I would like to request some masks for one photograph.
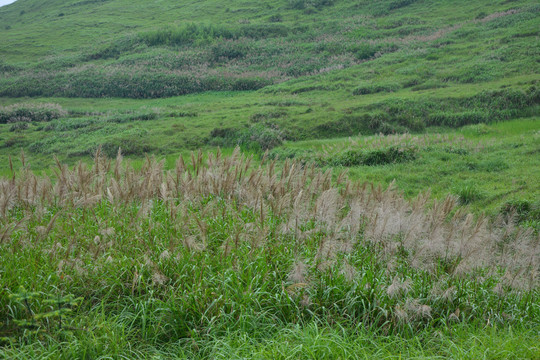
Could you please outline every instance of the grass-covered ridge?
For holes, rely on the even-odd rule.
[[[188,164],[180,157],[174,169],[164,172],[163,164],[149,158],[137,171],[119,156],[114,162],[97,153],[93,166],[81,164],[71,170],[59,163],[52,178],[35,175],[25,167],[0,181],[0,209],[2,264],[2,307],[11,310],[0,317],[1,352],[8,357],[43,356],[61,346],[60,358],[93,358],[101,355],[143,357],[150,353],[200,358],[222,356],[239,357],[241,352],[260,352],[260,358],[287,357],[275,342],[282,338],[303,343],[320,358],[331,358],[337,354],[349,357],[363,344],[365,334],[380,336],[380,347],[368,348],[368,352],[380,352],[388,335],[390,343],[418,339],[419,350],[434,355],[440,350],[428,332],[438,331],[441,344],[466,341],[459,334],[464,330],[495,340],[498,335],[487,335],[482,328],[512,327],[522,340],[512,351],[504,342],[479,347],[485,351],[505,352],[510,356],[534,358],[539,348],[531,341],[539,325],[538,281],[540,240],[531,230],[515,227],[510,218],[490,219],[467,214],[452,197],[432,203],[426,194],[408,202],[394,189],[353,182],[341,173],[333,181],[331,173],[297,163],[256,162],[236,151],[230,156],[193,154]],[[314,336],[327,345],[326,350],[308,342]],[[442,353],[449,355],[460,349],[450,347]]]
[[[22,148],[33,158],[54,153],[70,161],[92,154],[100,144],[110,157],[122,146],[126,155],[140,156],[146,153],[167,153],[207,146],[233,147],[239,144],[247,149],[266,150],[284,142],[364,134],[422,132],[432,127],[455,127],[538,115],[538,5],[531,1],[438,3],[432,7],[428,1],[400,2],[305,2],[273,1],[242,4],[207,1],[195,3],[131,2],[128,7],[123,1],[47,3],[25,0],[0,9],[0,17],[7,25],[0,32],[5,40],[1,44],[0,111],[6,123],[10,105],[31,109],[41,103],[56,104],[68,112],[46,124],[11,120],[7,125],[0,124],[0,145],[3,153],[15,155]],[[102,20],[98,27],[83,26],[95,20],[98,15]],[[173,98],[161,97],[202,92],[207,93]],[[29,99],[22,96],[51,96],[45,99]],[[156,98],[137,102],[126,98]],[[48,20],[40,31],[31,29]],[[59,32],[69,27],[69,34],[57,36]],[[117,28],[120,15],[124,26]],[[79,98],[107,98],[88,101]]]
[[[165,97],[212,90],[253,90],[299,77],[348,68],[379,58],[384,59],[384,67],[399,66],[399,81],[386,78],[381,84],[376,73],[357,75],[353,94],[394,91],[404,87],[415,90],[442,87],[452,84],[484,82],[510,76],[537,73],[533,57],[538,55],[538,5],[531,1],[493,2],[443,2],[432,8],[427,1],[323,1],[319,2],[271,1],[249,3],[208,1],[193,3],[186,2],[100,1],[41,2],[25,0],[0,10],[2,45],[0,96],[126,97],[135,98]],[[331,85],[317,85],[314,89],[330,89],[344,85],[335,82]],[[310,91],[305,86],[294,91]]]

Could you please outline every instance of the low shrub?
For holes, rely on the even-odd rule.
[[[227,40],[218,42],[211,47],[212,60],[215,62],[226,60],[240,59],[246,57],[251,50],[252,44],[245,40]]]
[[[392,147],[378,149],[366,150],[348,150],[328,160],[329,164],[336,166],[360,166],[358,165],[375,166],[405,162],[414,160],[417,156],[417,149],[414,147],[404,147],[390,146]]]
[[[351,51],[358,61],[359,60],[365,60],[373,58],[380,50],[381,52],[381,46],[377,44],[363,43],[362,44],[356,45],[350,48],[349,51]]]
[[[360,95],[373,94],[381,92],[394,92],[400,90],[401,86],[399,84],[395,83],[388,83],[386,84],[368,84],[360,86],[353,90],[353,95]]]
[[[136,121],[143,121],[154,120],[158,118],[160,114],[153,112],[149,112],[151,113],[141,113],[127,114],[123,114],[115,115],[107,119],[108,122],[119,123],[124,123]]]
[[[527,222],[531,221],[540,222],[540,201],[533,202],[533,201],[521,199],[507,201],[501,208],[500,213],[507,216],[512,214],[516,216],[516,221],[519,223]]]
[[[325,137],[348,136],[363,133],[372,133],[393,134],[423,131],[426,126],[436,126],[461,127],[466,125],[483,124],[523,116],[531,116],[540,100],[540,93],[537,88],[532,86],[527,91],[508,89],[493,91],[483,91],[473,96],[460,98],[424,98],[416,100],[405,100],[401,98],[394,98],[356,108],[349,109],[346,115],[337,121],[333,120],[317,125],[313,129],[316,137]],[[357,88],[355,94],[369,93],[385,89],[380,85],[375,85]],[[363,114],[353,114],[355,110],[368,111]]]
[[[484,194],[474,185],[467,185],[457,189],[456,194],[458,197],[460,204],[465,205],[466,205],[484,198]]]
[[[505,170],[509,168],[509,166],[504,160],[500,159],[496,159],[494,160],[489,160],[482,162],[478,165],[478,170],[484,171],[487,172],[497,172]]]
[[[283,21],[283,19],[282,15],[278,13],[278,14],[273,15],[268,18],[268,21],[272,23],[279,23]]]
[[[474,65],[466,67],[448,76],[444,81],[454,81],[460,83],[475,83],[489,81],[499,76],[499,71],[495,69],[495,66],[487,64],[474,64]]]
[[[277,125],[269,124],[254,124],[246,131],[241,134],[239,143],[243,148],[256,151],[259,150],[269,150],[282,144],[284,139],[284,135]]]
[[[12,64],[9,64],[0,59],[0,73],[6,72],[4,73],[14,72],[19,70],[21,69],[17,66]]]
[[[163,45],[172,46],[177,46],[190,45],[196,43],[200,44],[207,43],[219,38],[228,39],[232,39],[238,37],[238,34],[231,30],[223,26],[209,25],[202,25],[193,23],[180,27],[168,27],[146,32],[138,33],[139,40],[149,46],[159,46]]]
[[[301,161],[307,162],[312,152],[309,150],[290,148],[277,147],[268,152],[268,158],[271,159],[281,160],[290,159],[297,159]]]
[[[25,130],[29,128],[28,122],[14,122],[9,129],[10,132],[17,132]]]
[[[491,117],[489,113],[479,110],[474,111],[470,111],[458,113],[450,112],[441,112],[432,114],[428,116],[427,121],[428,125],[446,126],[453,127],[460,127],[469,124],[474,124],[485,123],[489,122]]]
[[[60,105],[47,103],[43,104],[20,103],[22,104],[15,104],[10,106],[0,107],[0,124],[23,122],[34,122],[49,121],[66,116],[68,113]]]
[[[3,145],[3,147],[7,148],[16,147],[20,147],[25,146],[27,142],[26,141],[25,137],[22,135],[16,135],[10,137],[6,139]]]
[[[435,89],[448,87],[449,86],[445,83],[441,81],[437,80],[431,80],[424,82],[413,86],[411,90],[414,91],[418,91]]]
[[[166,115],[169,117],[197,117],[199,113],[195,112],[185,111],[177,111],[175,112],[171,112]]]
[[[110,157],[113,157],[117,155],[119,148],[120,148],[123,155],[143,155],[156,149],[155,146],[151,145],[147,136],[147,131],[139,129],[135,129],[126,134],[122,134],[121,136],[109,139],[99,144],[103,153]],[[93,147],[88,149],[88,153],[90,154],[94,153],[96,149]]]
[[[395,0],[393,1],[392,1],[387,5],[389,10],[393,10],[401,8],[412,4],[416,2],[418,0]]]
[[[99,45],[95,47],[90,49],[83,57],[83,61],[97,60],[102,59],[117,58],[123,54],[128,53],[136,47],[138,43],[138,38],[133,36],[128,36],[120,39],[112,43],[103,45]]]
[[[250,76],[242,74],[204,74],[198,75],[187,72],[163,72],[152,69],[143,69],[136,71],[127,66],[110,68],[96,67],[89,67],[75,73],[66,72],[29,74],[9,80],[9,84],[0,87],[0,96],[18,97],[25,96],[39,96],[44,97],[51,96],[97,98],[106,97],[139,98],[156,98],[176,96],[213,90],[220,91],[239,91],[256,90],[274,83],[271,78],[256,75]]]
[[[334,6],[335,0],[289,0],[289,7],[293,9],[299,10],[303,10],[307,8],[321,8],[330,6]]]
[[[475,135],[485,135],[494,132],[492,128],[487,125],[483,123],[479,124],[476,124],[467,126],[462,129],[465,131],[469,131]]]
[[[250,120],[255,123],[262,122],[267,121],[265,120],[280,118],[286,115],[286,111],[282,110],[276,110],[272,111],[266,112],[261,112],[253,114],[250,116]]]
[[[272,149],[282,144],[285,137],[284,133],[280,130],[278,126],[274,124],[268,124],[256,123],[245,129],[225,128],[216,128],[211,131],[210,138],[206,140],[208,144],[215,146],[232,147],[237,145],[245,150],[254,151],[260,151]]]
[[[138,41],[150,46],[180,46],[212,44],[218,40],[233,40],[243,38],[259,39],[288,36],[290,30],[286,25],[276,23],[268,24],[246,24],[239,26],[230,26],[197,24],[193,23],[179,27],[167,27],[155,30],[144,32],[138,34]]]
[[[239,27],[236,31],[239,35],[238,37],[244,37],[254,39],[264,39],[269,38],[284,37],[290,34],[290,28],[282,24],[272,23],[274,24],[250,24]]]

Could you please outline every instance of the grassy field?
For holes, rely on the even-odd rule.
[[[220,1],[20,0],[0,9],[0,310],[0,358],[36,358],[345,359],[384,358],[540,359],[540,50],[540,7],[535,1],[323,0]]]
[[[113,357],[182,356],[201,358],[212,357],[345,358],[417,356],[454,356],[474,358],[481,353],[490,357],[533,358],[539,354],[538,234],[516,226],[510,217],[492,221],[485,217],[476,218],[459,207],[452,196],[430,204],[429,196],[421,195],[409,201],[393,189],[352,182],[342,175],[333,180],[330,172],[288,161],[278,168],[275,161],[256,166],[237,151],[230,156],[195,154],[187,164],[180,157],[174,169],[163,173],[163,164],[149,159],[137,171],[119,157],[113,162],[97,154],[92,168],[82,163],[72,170],[59,164],[54,183],[47,177],[37,177],[25,169],[0,183],[2,272],[2,307],[8,310],[2,321],[3,354],[8,357],[30,357],[95,358],[106,354]],[[502,339],[513,334],[520,339],[517,344]]]

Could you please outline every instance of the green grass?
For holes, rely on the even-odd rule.
[[[477,123],[489,123],[538,114],[537,30],[539,9],[532,1],[515,1],[508,3],[477,2],[441,3],[434,7],[421,2],[330,2],[312,8],[286,1],[255,4],[222,4],[210,1],[182,6],[166,3],[131,2],[127,8],[123,1],[73,2],[63,7],[64,16],[58,17],[60,2],[43,4],[28,0],[1,9],[0,17],[11,29],[0,29],[5,41],[0,45],[3,76],[0,81],[0,104],[38,102],[57,103],[68,111],[69,115],[50,124],[0,125],[2,153],[17,154],[22,147],[30,157],[47,157],[52,153],[71,163],[92,153],[101,143],[111,155],[122,142],[126,153],[141,156],[145,153],[167,154],[209,146],[233,146],[242,138],[256,137],[256,146],[264,148],[277,145],[283,140],[293,141],[364,134],[418,132],[434,126],[456,127]],[[177,95],[208,90],[222,90],[196,95],[137,101],[116,98],[96,99],[109,96],[145,98]],[[82,25],[99,17],[103,25],[94,29]],[[119,28],[111,20],[121,14],[123,23],[132,30]],[[272,30],[277,25],[291,31],[277,36]],[[314,67],[294,71],[288,67],[311,63]],[[76,46],[72,37],[96,40]],[[252,88],[240,86],[243,80],[260,84]],[[47,30],[33,31],[31,27],[45,24]],[[70,28],[69,36],[56,36],[66,28]],[[29,96],[53,96],[35,99],[19,98]],[[139,115],[151,120],[140,121]],[[201,58],[204,63],[191,63]]]
[[[0,358],[112,358],[399,359],[403,358],[540,359],[539,286],[513,289],[503,271],[520,269],[523,249],[510,247],[524,234],[537,237],[540,226],[540,97],[539,48],[540,8],[535,1],[315,0],[228,1],[20,0],[0,10],[0,309]],[[201,148],[204,160],[219,151],[231,156],[236,145],[255,158],[246,171],[255,171],[265,155],[276,160],[276,182],[293,158],[299,165],[332,172],[332,182],[312,181],[320,185],[348,189],[338,173],[345,170],[352,181],[376,183],[370,194],[382,198],[376,186],[393,186],[397,192],[381,209],[401,204],[401,194],[409,201],[430,190],[423,211],[429,214],[449,202],[448,195],[473,214],[468,220],[481,222],[486,212],[488,228],[498,234],[511,234],[499,242],[488,265],[459,275],[451,271],[464,259],[439,257],[435,271],[413,264],[415,249],[403,246],[407,233],[392,233],[387,238],[375,225],[379,215],[361,220],[364,227],[345,237],[359,239],[352,250],[331,252],[323,245],[341,235],[330,230],[315,209],[307,220],[296,209],[314,202],[324,191],[302,200],[294,181],[272,187],[272,197],[260,189],[196,192],[217,181],[215,175],[195,189],[187,186],[202,170],[194,150]],[[135,183],[149,185],[120,201],[113,181],[101,189],[99,171],[90,175],[78,163],[90,165],[97,149],[113,159],[120,148],[130,164],[120,174],[133,167]],[[166,170],[175,169],[179,156],[188,164],[181,182],[186,190],[171,197],[162,194],[178,178],[173,172],[163,186],[156,186],[151,195],[138,195],[153,187],[162,168],[153,161],[155,155]],[[532,276],[540,269],[533,239],[525,250],[530,266],[522,273]],[[499,227],[496,218],[510,216],[525,232]],[[463,209],[454,208],[438,226],[450,226],[450,215],[459,223]],[[77,170],[61,181],[57,161]],[[394,298],[387,289],[403,280],[406,291]],[[281,202],[286,214],[275,210],[279,190],[292,195]],[[448,301],[438,291],[454,285],[457,295]],[[296,266],[305,266],[302,282],[292,275]],[[430,316],[413,314],[422,305],[429,306]],[[131,181],[109,173],[121,188]],[[401,221],[390,209],[388,228]],[[353,205],[347,204],[336,215],[340,220]],[[12,183],[27,184],[10,193]],[[32,199],[32,191],[51,195]],[[498,255],[507,245],[508,259]],[[70,186],[48,186],[64,181]]]
[[[426,359],[535,359],[540,351],[538,347],[538,330],[502,329],[495,328],[475,329],[468,326],[456,326],[443,333],[423,332],[409,338],[390,336],[382,336],[361,328],[352,332],[325,324],[312,323],[305,326],[283,328],[278,331],[274,328],[265,329],[268,334],[256,340],[241,332],[230,332],[221,337],[211,338],[201,342],[190,341],[162,347],[140,345],[130,348],[123,338],[115,335],[125,331],[123,325],[114,323],[102,324],[102,334],[96,334],[94,339],[85,341],[80,340],[60,343],[28,345],[24,347],[5,351],[5,355],[13,359],[38,358],[52,354],[58,358],[88,357],[99,356],[105,353],[112,357],[144,358],[187,358],[194,359],[210,357],[216,359],[365,359],[377,358],[384,359],[401,359],[405,358]],[[205,356],[197,355],[196,348],[204,348]]]
[[[135,98],[167,97],[211,90],[254,90],[296,78],[311,76],[312,80],[301,79],[290,83],[292,93],[319,90],[335,90],[348,88],[351,94],[396,91],[402,88],[415,91],[465,84],[483,83],[522,75],[537,75],[535,60],[538,56],[538,7],[533,1],[514,1],[510,3],[477,2],[441,3],[435,8],[417,1],[394,6],[392,1],[376,2],[329,2],[322,6],[303,8],[286,1],[270,1],[263,3],[230,2],[226,5],[214,1],[192,4],[160,3],[113,1],[85,2],[78,1],[42,3],[28,0],[0,10],[0,18],[5,25],[0,31],[5,40],[1,46],[4,76],[0,82],[0,96],[128,97]],[[370,67],[371,71],[352,72],[352,76],[339,69]],[[329,72],[338,76],[325,76],[322,82],[317,74]],[[122,15],[122,26],[113,20]]]
[[[537,244],[534,235],[486,223],[480,225],[445,201],[434,207],[419,205],[424,221],[412,216],[409,221],[436,235],[422,244],[445,242],[448,249],[418,254],[416,240],[395,229],[393,222],[410,212],[397,194],[332,180],[322,171],[311,172],[290,164],[250,169],[248,163],[236,155],[232,158],[213,157],[204,162],[201,155],[163,175],[160,164],[150,159],[138,170],[97,157],[93,169],[82,164],[72,171],[58,166],[53,178],[33,177],[27,168],[1,183],[0,201],[2,294],[0,305],[9,310],[0,316],[1,355],[7,357],[45,357],[72,358],[173,356],[192,358],[224,357],[239,358],[253,354],[261,358],[336,358],[382,356],[386,358],[454,356],[474,358],[483,353],[487,358],[534,358],[538,353],[538,329]],[[481,244],[483,250],[450,250],[463,243],[463,235],[472,249]],[[10,187],[17,190],[12,202],[4,203]],[[512,246],[519,241],[523,249]]]
[[[456,131],[446,131],[423,135],[415,135],[401,139],[399,136],[375,136],[291,142],[273,150],[271,154],[280,158],[294,157],[308,162],[313,161],[324,166],[333,166],[349,153],[363,149],[367,152],[388,148],[393,142],[400,150],[414,149],[414,158],[375,166],[345,166],[351,177],[362,181],[379,182],[385,185],[393,183],[408,196],[415,196],[429,188],[433,197],[442,198],[450,193],[457,196],[464,195],[468,198],[462,202],[471,205],[474,210],[497,214],[506,203],[520,199],[537,204],[540,194],[537,183],[540,178],[540,163],[536,155],[540,149],[540,118],[529,118],[488,125],[471,125]]]

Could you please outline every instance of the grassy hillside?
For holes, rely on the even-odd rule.
[[[301,140],[357,134],[419,132],[430,126],[456,127],[474,123],[486,123],[538,113],[539,9],[535,2],[441,2],[436,6],[426,1],[347,2],[343,1],[228,3],[227,7],[210,1],[185,4],[162,2],[83,1],[70,3],[21,0],[0,10],[2,27],[0,94],[3,105],[33,102],[20,96],[153,98],[211,90],[221,91],[200,96],[141,102],[112,100],[81,101],[56,98],[38,101],[63,105],[68,112],[58,122],[80,140],[75,148],[56,132],[41,131],[52,128],[41,124],[6,127],[0,123],[5,148],[24,148],[32,154],[51,153],[74,158],[93,153],[99,143],[112,150],[122,143],[128,154],[141,155],[146,152],[169,152],[208,145],[233,146],[241,139],[271,137],[273,141],[257,144],[265,149],[285,140]],[[0,109],[5,115],[4,122],[20,122],[30,117],[10,116],[12,109]],[[138,148],[128,143],[135,133],[147,140]],[[83,25],[100,18],[99,26]]]
[[[348,81],[330,76],[323,84],[301,85],[292,91],[323,90],[351,87],[355,94],[396,91],[402,88],[425,89],[443,87],[447,85],[490,81],[516,75],[536,75],[538,56],[538,28],[540,8],[534,1],[490,2],[451,1],[434,6],[428,1],[310,1],[302,0],[250,2],[221,2],[73,1],[47,1],[23,0],[0,10],[0,20],[4,27],[0,29],[3,78],[0,84],[0,96],[40,96],[153,98],[213,90],[253,90],[301,76],[319,74],[350,67],[379,58],[378,64],[370,65],[371,72],[353,72]],[[388,74],[398,75],[390,80]]]
[[[538,118],[540,101],[539,44],[540,7],[533,1],[492,2],[366,1],[317,1],[227,2],[130,2],[114,1],[44,2],[21,0],[0,10],[2,29],[0,94],[11,97],[0,98],[0,173],[9,174],[8,156],[18,157],[22,149],[34,170],[44,170],[54,163],[52,155],[72,165],[93,155],[98,147],[112,158],[121,147],[124,155],[136,159],[150,153],[172,158],[198,148],[232,148],[239,144],[243,150],[260,154],[268,148],[277,158],[294,157],[323,166],[346,166],[354,178],[387,183],[395,179],[407,196],[414,196],[429,187],[437,197],[470,191],[479,193],[469,202],[477,210],[497,213],[512,201],[533,202],[539,195],[535,185],[539,164],[528,159],[538,152]],[[343,158],[355,153],[356,159],[330,162],[321,160],[321,155],[302,147],[317,138],[328,144],[342,144],[344,136],[375,135],[446,133],[455,138],[462,135],[449,129],[488,123],[486,138],[493,142],[479,150],[464,149],[462,154],[449,154],[444,143],[415,151],[414,159],[390,164],[364,164],[358,146],[339,145],[328,158]],[[491,126],[496,123],[518,118],[528,118],[514,131],[514,125]],[[219,91],[155,99],[141,99],[209,90]],[[387,151],[389,146],[383,135],[379,151]],[[51,96],[47,98],[17,97],[22,95]],[[474,134],[467,134],[468,141],[478,142]],[[89,26],[99,20],[99,26]]]
[[[401,358],[540,359],[540,237],[540,6],[536,0],[473,1],[387,0],[148,1],[136,0],[20,0],[0,9],[0,310],[0,354],[0,358],[247,358],[270,359]]]

